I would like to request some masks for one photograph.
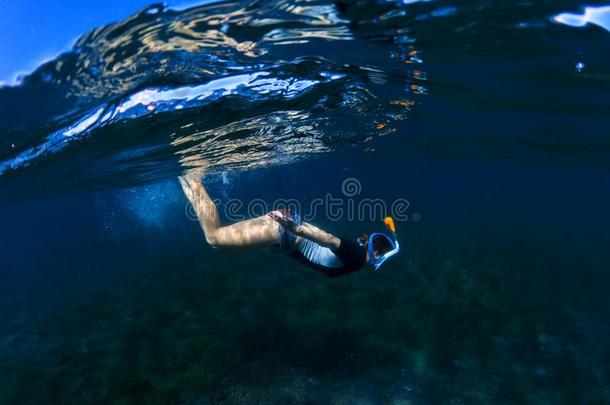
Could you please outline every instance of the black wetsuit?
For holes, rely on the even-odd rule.
[[[329,277],[336,277],[360,270],[366,262],[366,249],[351,241],[344,238],[340,238],[340,246],[336,249],[329,249],[306,239],[302,239],[300,245],[296,246],[289,255],[312,268],[320,271]]]
[[[336,277],[360,270],[366,262],[366,257],[367,249],[358,244],[344,238],[340,238],[340,246],[336,249],[330,249],[310,240],[301,237],[299,241],[297,236],[280,225],[277,226],[280,234],[280,243],[272,247],[272,250],[276,252],[283,252],[312,268],[322,272],[329,277]],[[297,224],[301,225],[300,215],[297,214],[290,210],[283,210],[283,215],[294,220]]]

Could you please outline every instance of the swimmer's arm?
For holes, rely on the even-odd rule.
[[[340,239],[332,234],[328,233],[313,225],[308,223],[303,223],[301,226],[297,226],[294,233],[297,235],[317,243],[332,250],[338,249],[341,243]]]
[[[289,218],[284,217],[282,213],[278,211],[274,211],[267,215],[277,222],[283,227],[296,235],[312,241],[332,250],[338,249],[341,243],[339,238],[322,230],[311,224],[303,222],[300,226],[295,221]]]

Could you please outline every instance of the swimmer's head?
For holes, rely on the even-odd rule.
[[[396,234],[396,229],[392,218],[389,217],[384,218],[384,223],[391,232],[392,238],[384,233],[374,233],[370,235],[364,234],[362,237],[358,238],[358,243],[367,250],[367,261],[376,271],[389,258],[399,252],[399,245]]]
[[[374,258],[377,259],[387,253],[391,251],[394,247],[388,238],[383,235],[378,234],[374,234],[372,241],[372,250]],[[368,247],[369,236],[368,234],[364,233],[358,240],[361,246]]]

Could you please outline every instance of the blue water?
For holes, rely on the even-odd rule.
[[[34,48],[55,49],[81,33],[73,46],[0,88],[0,310],[0,403],[76,403],[267,404],[606,403],[610,400],[609,299],[610,240],[608,135],[610,9],[602,2],[582,4],[574,1],[501,3],[438,1],[314,1],[210,2],[165,6],[122,1],[120,8],[103,5],[49,8],[47,26],[44,8],[13,8],[13,15],[30,15],[31,21],[0,34],[17,58],[0,62],[2,75],[26,69]],[[248,204],[269,207],[279,200],[293,198],[305,209],[328,197],[340,199],[341,216],[330,215],[327,206],[309,213],[313,223],[333,233],[354,238],[365,231],[381,230],[380,217],[349,215],[349,206],[367,201],[408,202],[397,223],[402,251],[377,274],[368,270],[333,280],[284,257],[264,251],[222,252],[208,247],[175,178],[187,169],[209,165],[206,187],[223,208],[239,200],[238,215],[248,215]],[[36,30],[50,32],[34,40],[21,32],[36,20]],[[73,21],[80,12],[83,19],[58,29],[58,17]],[[346,193],[346,180],[358,187]]]

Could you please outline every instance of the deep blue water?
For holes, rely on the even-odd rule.
[[[442,403],[607,403],[610,399],[609,298],[610,192],[608,127],[610,10],[601,2],[583,4],[573,1],[500,3],[483,1],[372,2],[262,1],[145,8],[134,2],[131,18],[83,9],[82,30],[75,46],[0,90],[0,311],[0,403],[237,403],[429,404]],[[333,233],[352,237],[382,226],[377,217],[347,218],[347,204],[375,198],[386,203],[409,201],[405,214],[398,223],[402,252],[378,273],[367,270],[333,280],[268,251],[222,252],[208,247],[175,178],[185,169],[210,163],[204,184],[223,207],[231,201],[271,203],[293,197],[304,207],[328,195],[341,199],[345,213],[337,221],[321,209],[310,221]],[[359,192],[347,197],[341,186],[348,180],[358,182]],[[101,26],[88,33],[88,18]],[[48,39],[49,46],[59,41],[57,32]],[[68,20],[76,8],[60,13]],[[1,72],[16,69],[13,60]]]

